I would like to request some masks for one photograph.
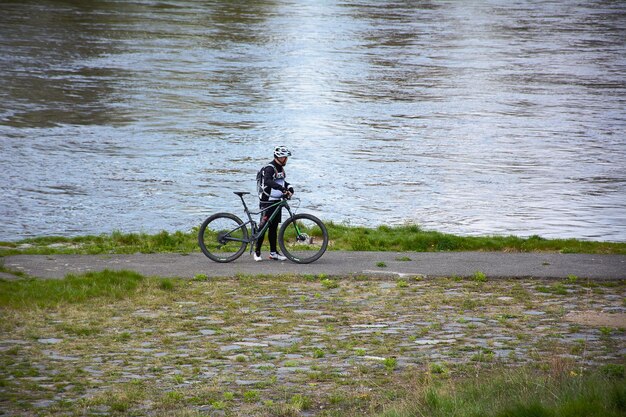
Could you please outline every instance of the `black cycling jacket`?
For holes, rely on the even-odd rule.
[[[284,186],[279,183],[280,179],[285,179],[285,174],[284,167],[274,160],[272,160],[269,164],[262,169],[263,174],[262,179],[262,184],[263,192],[260,197],[261,202],[280,199],[277,195],[271,197],[272,189],[280,191],[281,195],[290,188],[290,184],[284,180]]]

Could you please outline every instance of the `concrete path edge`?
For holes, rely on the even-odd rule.
[[[5,270],[0,279],[11,279],[15,272],[38,278],[62,278],[69,274],[79,274],[107,269],[116,270],[132,270],[147,276],[193,278],[201,275],[209,277],[225,277],[269,275],[307,275],[344,276],[405,277],[409,276],[430,277],[470,277],[480,271],[489,278],[524,278],[565,279],[571,276],[581,278],[611,280],[626,280],[626,255],[601,255],[545,253],[459,252],[366,252],[328,251],[317,261],[311,264],[299,265],[288,261],[280,262],[266,259],[262,262],[255,262],[247,253],[235,261],[227,264],[215,263],[199,253],[185,254],[168,253],[120,255],[17,255],[0,258]]]

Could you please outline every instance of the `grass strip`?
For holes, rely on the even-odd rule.
[[[6,281],[0,280],[0,307],[25,308],[34,306],[41,307],[49,307],[64,303],[83,303],[96,298],[122,299],[135,292],[145,278],[141,275],[132,271],[117,271],[105,270],[98,272],[91,272],[79,276],[71,274],[60,280],[25,279],[13,281]]]
[[[387,406],[385,411],[374,415],[376,417],[412,417],[417,416],[440,417],[572,417],[580,416],[591,417],[616,417],[626,415],[626,381],[623,376],[610,375],[600,369],[582,375],[572,370],[555,374],[539,371],[530,367],[507,369],[500,366],[496,369],[483,371],[473,376],[449,379],[428,379],[417,385],[402,404]]]
[[[337,224],[329,222],[327,226],[330,238],[329,250],[368,251],[413,251],[420,252],[453,251],[553,252],[570,253],[611,254],[626,254],[626,242],[609,242],[585,241],[574,239],[546,239],[536,235],[525,238],[514,236],[463,236],[423,230],[418,225],[398,226],[382,226],[375,228],[357,227]],[[178,231],[173,233],[163,231],[155,234],[115,232],[108,234],[73,237],[45,237],[31,238],[16,242],[0,242],[0,256],[23,254],[118,254],[141,253],[190,253],[199,251],[197,243],[197,228],[189,232]]]

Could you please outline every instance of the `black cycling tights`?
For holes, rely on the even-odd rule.
[[[270,247],[270,252],[277,252],[277,231],[281,218],[280,213],[269,223],[268,232],[268,236]],[[264,221],[271,216],[275,208],[271,208],[266,212],[261,215],[261,220],[259,228],[263,227]],[[263,233],[258,239],[256,243],[256,252],[259,256],[261,249],[261,247],[264,241],[265,233]]]

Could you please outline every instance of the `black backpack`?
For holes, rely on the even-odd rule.
[[[265,195],[269,198],[270,194],[265,191],[265,186],[263,180],[263,173],[264,169],[270,166],[274,169],[274,173],[275,177],[278,173],[277,169],[274,165],[270,163],[265,166],[258,171],[256,176],[257,184],[257,193],[259,197],[259,199],[262,199],[262,196]]]

